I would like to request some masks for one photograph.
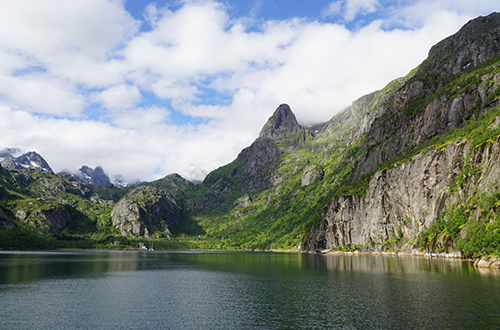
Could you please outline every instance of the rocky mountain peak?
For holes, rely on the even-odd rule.
[[[275,111],[273,115],[271,116],[263,127],[259,135],[259,139],[267,138],[270,139],[281,139],[289,137],[296,135],[301,132],[302,128],[298,123],[295,116],[287,104],[281,104]]]
[[[53,171],[43,157],[34,151],[30,151],[18,157],[9,156],[2,160],[1,165],[6,168],[17,169],[29,169],[37,171],[46,172],[53,174]]]
[[[481,16],[468,22],[455,34],[443,40],[431,48],[428,58],[421,65],[416,75],[416,78],[421,78],[426,76],[433,75],[440,77],[444,77],[458,73],[462,71],[476,66],[495,57],[500,54],[500,17],[500,13],[493,13],[487,16]]]
[[[106,185],[104,184],[110,183],[110,179],[101,166],[97,166],[94,170],[90,166],[83,165],[73,176],[76,180],[87,184],[91,184],[97,186]]]

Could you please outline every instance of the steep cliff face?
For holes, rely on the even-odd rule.
[[[457,210],[464,205],[472,205],[468,211],[462,210],[464,218],[462,238],[467,236],[467,224],[477,223],[486,217],[489,211],[479,206],[477,202],[486,196],[493,196],[499,193],[500,167],[500,136],[494,141],[490,140],[476,147],[461,139],[441,147],[431,147],[406,162],[376,173],[370,181],[369,188],[365,196],[354,195],[334,197],[323,210],[322,221],[310,229],[303,242],[303,248],[307,250],[324,250],[348,247],[369,251],[378,251],[395,250],[405,252],[433,252],[458,253],[456,243],[442,231],[427,244],[418,244],[417,237],[439,220],[448,221],[446,211]],[[488,221],[495,221],[492,215]]]
[[[363,196],[355,195],[334,197],[326,206],[323,212],[321,223],[312,227],[307,236],[304,243],[304,248],[308,250],[320,250],[360,246],[370,249],[380,251],[384,250],[383,243],[391,239],[406,240],[414,239],[423,230],[436,220],[440,213],[447,206],[447,198],[450,182],[460,171],[463,166],[465,154],[465,142],[457,141],[444,148],[432,147],[414,157],[407,162],[398,165],[394,167],[377,172],[370,181],[367,193]],[[412,250],[418,247],[411,245],[405,248]]]
[[[70,210],[69,206],[63,205],[59,205],[46,209],[37,211],[30,214],[25,214],[27,213],[21,210],[15,213],[17,218],[25,222],[29,225],[39,230],[47,231],[49,233],[58,233],[63,229],[67,227],[71,220]]]

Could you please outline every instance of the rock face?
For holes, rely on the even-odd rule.
[[[17,219],[21,220],[28,225],[38,230],[45,231],[49,233],[57,233],[66,228],[71,220],[70,207],[66,205],[58,205],[53,207],[35,211],[33,212],[29,212],[22,210],[18,210],[15,215]]]
[[[348,246],[363,246],[370,251],[383,251],[384,243],[390,240],[399,240],[409,242],[399,251],[406,252],[417,252],[417,246],[413,240],[421,232],[437,220],[441,212],[448,207],[461,204],[464,199],[477,195],[495,193],[490,189],[500,181],[500,136],[495,142],[491,141],[471,150],[465,141],[456,141],[443,148],[433,147],[414,157],[408,162],[376,173],[371,180],[368,192],[365,196],[356,195],[335,197],[328,203],[323,212],[321,223],[311,228],[303,243],[303,248],[307,250],[322,250]],[[450,183],[464,167],[469,156],[471,169],[481,169],[480,175],[468,177],[462,188],[457,191],[450,190]],[[445,253],[456,252],[456,247],[450,242],[436,242]],[[485,216],[478,207],[472,217],[475,222]]]
[[[500,258],[496,257],[486,257],[479,259],[474,262],[474,267],[481,269],[496,270],[496,271],[500,270]]]
[[[364,196],[355,195],[335,197],[328,203],[323,212],[321,224],[312,227],[304,243],[304,248],[308,250],[323,250],[346,246],[371,246],[375,249],[381,250],[383,242],[395,237],[402,239],[416,237],[418,233],[435,221],[440,212],[446,205],[446,197],[450,180],[459,172],[464,162],[464,143],[457,142],[442,150],[430,149],[414,157],[411,161],[390,169],[377,172],[370,181],[368,193]],[[410,246],[410,250],[416,247]]]
[[[68,208],[64,206],[60,206],[52,209],[47,210],[43,210],[33,216],[42,219],[42,222],[49,223],[50,225],[49,233],[56,233],[63,229],[67,226],[71,219],[71,217]]]
[[[148,186],[141,186],[131,191],[115,205],[111,214],[113,226],[119,230],[122,235],[128,236],[149,237],[157,232],[170,233],[169,229],[177,225],[181,219],[181,211],[173,197],[167,191]]]
[[[314,183],[314,182],[323,178],[324,172],[322,169],[318,169],[315,165],[310,165],[305,168],[305,169],[301,177],[301,186],[304,187]]]
[[[76,180],[86,184],[90,184],[95,186],[99,186],[104,185],[110,183],[110,180],[108,176],[104,171],[101,166],[97,166],[94,170],[90,166],[83,165],[73,176]]]
[[[289,106],[285,104],[281,104],[276,110],[263,127],[256,141],[248,148],[243,150],[235,161],[242,164],[232,172],[233,176],[239,175],[243,176],[243,181],[241,185],[242,191],[246,193],[251,193],[267,189],[276,185],[280,180],[272,169],[272,165],[276,163],[280,156],[288,149],[293,149],[305,141],[310,133],[306,129],[299,125]]]
[[[3,228],[7,230],[11,230],[15,228],[15,226],[14,222],[10,219],[9,218],[1,208],[0,209],[0,224]]]
[[[287,104],[281,104],[276,110],[263,127],[259,135],[258,140],[266,139],[275,140],[290,138],[294,136],[299,134],[303,134],[304,129],[299,125],[295,117],[290,108]]]
[[[4,167],[10,169],[28,169],[38,171],[45,172],[53,174],[53,171],[43,157],[37,153],[32,151],[22,155],[18,157],[14,157],[10,156],[6,157],[0,164]]]

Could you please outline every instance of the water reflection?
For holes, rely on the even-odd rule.
[[[324,255],[289,253],[180,253],[162,252],[153,253],[137,252],[116,252],[100,251],[98,252],[32,252],[22,253],[0,252],[0,283],[17,283],[27,281],[32,281],[45,278],[74,277],[114,272],[149,270],[154,269],[165,269],[169,267],[169,262],[174,262],[178,266],[183,263],[217,271],[225,271],[246,273],[263,274],[271,273],[277,276],[285,275],[290,272],[318,270],[325,270],[341,272],[357,272],[407,274],[429,273],[442,274],[454,274],[465,275],[473,273],[478,273],[489,275],[498,273],[477,270],[473,268],[472,263],[454,259],[388,256],[350,255]]]
[[[393,273],[417,273],[426,272],[440,274],[458,273],[463,274],[469,273],[474,270],[472,263],[456,259],[434,258],[406,256],[380,255],[325,255],[324,258],[313,259],[315,263],[313,267],[321,267],[321,263],[325,263],[322,267],[330,270],[353,271],[359,271]]]
[[[111,272],[144,270],[149,268],[150,264],[149,260],[149,256],[139,253],[101,252],[48,252],[6,253],[2,252],[0,255],[0,283],[17,283],[25,281],[32,281],[45,278],[74,277],[85,276],[89,274],[95,274]]]
[[[391,256],[287,254],[273,253],[231,253],[113,252],[0,253],[0,328],[16,329],[141,328],[180,329],[204,328],[219,329],[292,328],[395,329],[418,328],[466,328],[470,329],[499,328],[500,321],[500,277],[483,275],[461,260]]]

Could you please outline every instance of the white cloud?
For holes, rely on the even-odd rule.
[[[105,108],[110,109],[126,109],[133,108],[141,99],[141,93],[139,89],[135,86],[123,84],[111,87],[101,92],[94,94],[94,100],[101,103]]]
[[[376,11],[379,4],[377,0],[346,0],[345,5],[345,19],[349,22],[353,20],[359,14],[365,15],[366,14],[372,13]]]
[[[343,7],[344,1],[340,0],[336,1],[334,1],[330,3],[327,7],[322,10],[322,15],[325,16],[334,16],[341,15]]]
[[[322,12],[323,16],[342,16],[346,22],[350,22],[354,20],[358,15],[364,15],[376,12],[379,5],[378,0],[338,0],[330,3]]]
[[[29,1],[5,1],[0,15],[0,148],[10,146],[39,151],[55,170],[76,169],[85,164],[95,167],[100,164],[110,175],[121,174],[128,178],[154,179],[176,171],[191,179],[199,179],[208,172],[234,159],[239,151],[255,139],[262,126],[279,104],[288,102],[302,124],[325,121],[362,95],[381,88],[392,79],[405,75],[422,61],[433,44],[456,31],[469,19],[497,8],[497,0],[485,0],[475,4],[467,0],[446,0],[394,1],[389,8],[374,0],[344,0],[331,3],[322,14],[342,18],[338,23],[295,18],[279,21],[260,21],[245,17],[231,17],[225,5],[214,1],[181,1],[174,7],[149,5],[145,14],[148,25],[147,31],[138,31],[140,22],[134,20],[119,0]],[[179,123],[174,120],[175,111],[197,118],[193,123]],[[87,120],[93,110],[108,121]],[[366,19],[371,12],[379,19],[358,24],[357,18]],[[344,25],[347,21],[357,26],[353,32]]]
[[[87,90],[78,88],[82,84],[92,87],[106,87],[112,84],[121,83],[126,72],[121,63],[110,56],[119,49],[121,45],[137,31],[137,24],[118,1],[95,0],[81,1],[49,0],[45,1],[30,0],[4,1],[0,13],[0,79],[2,87],[0,91],[0,102],[6,105],[36,113],[49,114],[57,116],[79,116],[86,105],[91,103],[86,100]]]
[[[239,135],[233,130],[217,130],[218,126],[205,125],[194,127],[176,127],[164,121],[168,114],[164,109],[151,108],[136,110],[132,113],[127,114],[128,118],[122,118],[120,123],[124,127],[119,127],[94,121],[78,121],[63,119],[54,119],[40,118],[24,111],[18,111],[5,107],[0,107],[0,117],[9,119],[0,122],[0,145],[16,146],[25,152],[31,150],[39,152],[49,163],[55,171],[67,170],[74,171],[84,164],[94,167],[100,165],[111,175],[121,174],[128,180],[139,178],[143,180],[152,180],[176,172],[189,179],[200,179],[199,175],[232,160],[238,152],[243,139],[248,138],[246,134]]]
[[[113,122],[116,126],[128,129],[142,129],[147,130],[151,128],[160,127],[169,121],[168,118],[171,112],[167,109],[155,107],[150,107],[146,108],[137,108],[132,110],[120,111],[113,113]]]
[[[16,49],[26,54],[30,54],[42,59],[49,59],[61,52],[81,52],[99,57],[105,56],[108,51],[126,39],[130,34],[134,33],[137,27],[131,16],[124,10],[119,1],[93,0],[77,1],[55,0],[17,0],[2,2],[2,9],[0,13],[0,46],[12,49]]]
[[[48,114],[56,116],[64,116],[75,117],[79,115],[86,104],[84,97],[66,80],[54,78],[44,73],[35,73],[30,75],[16,76],[0,75],[0,104],[8,105],[15,108],[24,109],[31,112],[43,114]]]

